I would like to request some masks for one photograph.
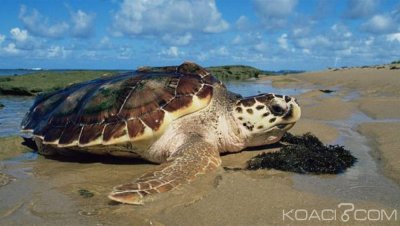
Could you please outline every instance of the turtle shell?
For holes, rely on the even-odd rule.
[[[33,135],[42,139],[44,144],[51,144],[60,147],[69,147],[76,146],[85,147],[95,145],[107,145],[125,142],[150,141],[162,134],[171,121],[204,108],[209,104],[213,94],[213,87],[220,82],[207,71],[194,63],[185,63],[176,67],[142,68],[136,71],[102,78],[78,84],[38,97],[21,123],[23,131],[31,131]]]

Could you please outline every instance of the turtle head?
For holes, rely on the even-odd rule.
[[[253,96],[240,99],[235,103],[233,114],[238,125],[245,137],[246,146],[257,146],[275,143],[279,141],[286,131],[293,127],[294,125],[299,119],[301,115],[301,110],[295,98],[287,96],[272,94],[260,94],[262,95]]]

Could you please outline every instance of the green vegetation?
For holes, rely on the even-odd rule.
[[[60,89],[72,84],[94,79],[103,76],[110,75],[117,72],[115,71],[91,71],[81,70],[79,71],[69,71],[61,72],[47,71],[43,71],[31,74],[18,76],[8,76],[0,78],[0,95],[10,95],[33,96],[39,93],[52,91]]]
[[[229,80],[231,79],[240,80],[252,78],[259,78],[259,76],[267,74],[266,72],[250,66],[236,65],[230,65],[228,66],[227,66],[208,67],[207,70],[217,77],[222,80]]]
[[[391,62],[391,64],[400,64],[400,60],[395,61]]]

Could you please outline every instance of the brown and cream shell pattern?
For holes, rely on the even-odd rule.
[[[74,146],[85,147],[96,145],[107,145],[128,142],[152,141],[161,135],[170,122],[178,118],[204,108],[209,104],[212,98],[214,85],[220,82],[207,71],[192,63],[185,63],[177,67],[141,68],[136,71],[102,78],[71,86],[38,98],[25,117],[22,123],[22,130],[32,132],[35,137],[41,138],[44,144],[49,144],[58,147],[70,147]]]

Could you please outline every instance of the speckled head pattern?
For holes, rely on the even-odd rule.
[[[300,107],[294,98],[287,96],[272,94],[262,94],[260,95],[248,97],[238,100],[234,109],[234,116],[239,125],[247,136],[249,137],[249,142],[254,142],[254,146],[273,143],[280,139],[284,132],[291,128],[300,117],[301,113]],[[249,145],[253,147],[253,144]]]

